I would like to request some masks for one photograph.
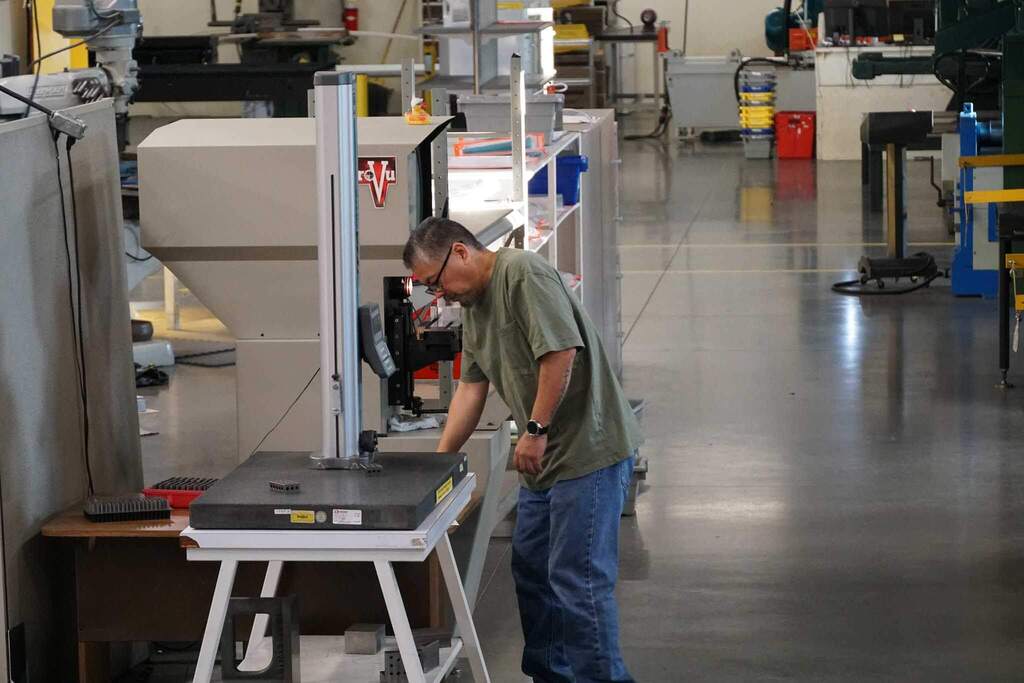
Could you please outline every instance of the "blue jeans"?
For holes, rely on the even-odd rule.
[[[618,612],[614,594],[618,571],[618,535],[620,518],[635,459],[631,458],[577,479],[561,481],[545,492],[520,488],[517,522],[512,545],[512,564],[525,643],[521,670],[539,683],[633,683],[621,657],[618,640]]]

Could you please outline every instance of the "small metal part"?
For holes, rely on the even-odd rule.
[[[382,648],[385,635],[385,626],[381,624],[371,624],[361,623],[350,626],[345,633],[345,654],[376,655]]]
[[[300,490],[300,486],[299,482],[292,480],[273,480],[268,482],[271,489],[280,492],[296,492]]]
[[[408,678],[398,649],[386,649],[384,655],[384,670],[380,672],[380,683],[408,683]],[[417,653],[420,659],[421,667],[424,672],[429,672],[440,666],[440,642],[436,640],[424,645],[417,645]]]
[[[56,110],[49,118],[49,122],[52,129],[65,134],[69,137],[78,140],[84,137],[87,127],[83,121],[75,117],[67,115]]]

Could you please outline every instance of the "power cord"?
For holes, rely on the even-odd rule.
[[[103,20],[107,20],[116,18],[119,19],[123,17],[123,13],[118,10],[114,10],[105,14],[98,11],[95,6],[95,0],[87,0],[87,2],[90,12],[99,19]]]
[[[89,497],[96,495],[91,466],[89,446],[90,429],[87,370],[84,349],[84,334],[80,258],[80,246],[77,216],[77,206],[71,149],[76,141],[73,137],[65,136],[65,144],[69,182],[72,206],[72,230],[70,235],[66,205],[67,203],[61,169],[59,140],[61,133],[54,131],[53,137],[58,184],[61,204],[62,221],[67,262],[68,296],[72,327],[72,339],[75,346],[75,361],[78,378],[81,410],[82,450],[87,479]],[[71,233],[75,244],[75,256],[72,260],[70,247]]]
[[[42,50],[41,35],[37,8],[35,0],[31,0],[30,10],[32,13],[34,28],[36,49],[37,53]],[[35,75],[33,80],[33,84],[29,99],[34,100],[36,95],[41,74],[41,60],[38,60],[29,65],[35,65]],[[31,111],[31,105],[27,104],[22,118],[27,118]]]
[[[39,64],[43,61],[59,54],[89,43],[105,34],[122,23],[120,15],[108,24],[94,33],[80,40],[58,49],[40,56],[30,62],[29,66],[34,66]]]
[[[631,32],[635,32],[635,27],[633,23],[626,17],[621,14],[618,10],[618,6],[621,0],[613,0],[611,4],[611,10],[614,16],[615,16],[628,24]]]
[[[260,440],[250,453],[250,457],[256,453],[270,435],[277,429],[308,389],[320,372],[320,368],[318,367],[303,388],[282,415],[273,426]]]
[[[645,134],[634,134],[624,136],[624,140],[632,140],[655,139],[661,138],[668,131],[668,124],[672,117],[671,109],[667,104],[663,104],[659,113],[659,117],[658,122],[655,128],[652,132]]]

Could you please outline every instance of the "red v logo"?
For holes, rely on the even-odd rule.
[[[360,157],[358,161],[358,184],[368,186],[373,203],[376,208],[385,208],[389,187],[397,182],[396,157]]]

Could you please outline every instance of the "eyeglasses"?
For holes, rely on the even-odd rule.
[[[454,242],[449,249],[440,269],[431,283],[426,286],[426,292],[430,294],[435,295],[440,292],[440,282],[443,274],[454,248]]]

